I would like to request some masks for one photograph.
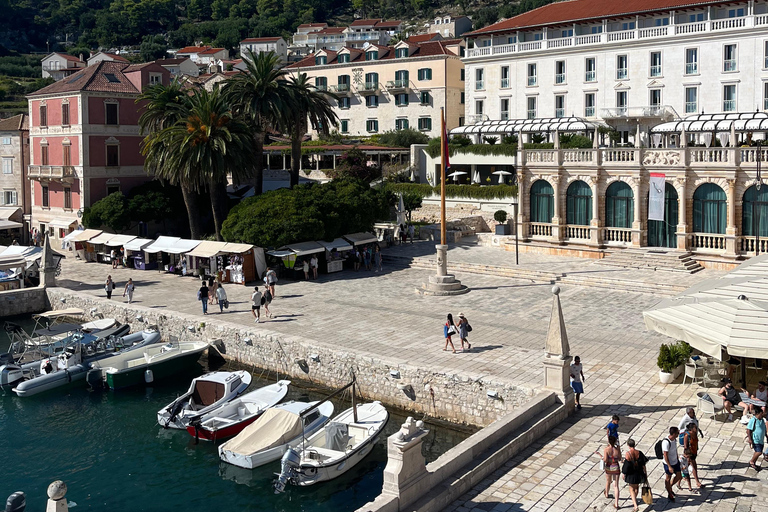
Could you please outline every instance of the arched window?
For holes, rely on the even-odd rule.
[[[768,237],[768,185],[762,185],[759,192],[754,184],[743,194],[742,229],[743,236],[755,236],[757,229],[760,237]]]
[[[583,181],[578,180],[571,183],[567,190],[566,197],[566,222],[570,225],[589,225],[591,219],[592,207],[592,194],[590,186]]]
[[[711,183],[705,183],[696,189],[693,198],[693,222],[694,232],[701,233],[708,233],[725,234],[726,228],[727,204],[726,195],[722,188],[715,184]]]
[[[545,180],[538,180],[531,185],[530,200],[530,218],[531,222],[544,223],[551,223],[554,212],[554,200],[553,187]]]
[[[634,202],[632,189],[624,182],[618,181],[611,184],[606,191],[605,199],[606,217],[605,216],[606,227],[627,228],[631,228],[634,214]]]
[[[648,220],[648,246],[653,247],[664,247],[673,248],[677,247],[677,240],[676,231],[678,219],[678,195],[674,187],[669,183],[665,183],[665,194],[664,221]]]

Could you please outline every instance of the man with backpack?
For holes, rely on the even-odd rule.
[[[260,323],[260,310],[262,303],[263,296],[258,286],[256,286],[253,293],[251,298],[252,302],[252,314],[255,319],[255,323]]]
[[[665,476],[665,487],[667,491],[669,501],[675,502],[675,495],[673,491],[673,486],[679,483],[682,478],[680,463],[678,456],[677,449],[679,429],[673,426],[669,430],[669,436],[655,444],[655,451],[657,458],[662,459]]]

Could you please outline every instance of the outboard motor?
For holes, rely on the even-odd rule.
[[[6,332],[10,335],[11,334],[19,334],[24,332],[22,327],[18,324],[13,322],[7,321],[5,321],[3,327]]]
[[[0,366],[7,365],[15,363],[15,360],[11,351],[6,353],[4,353],[0,354]]]
[[[103,389],[104,383],[104,377],[101,368],[92,368],[87,372],[86,377],[86,381],[91,388],[95,391]]]
[[[26,508],[26,497],[25,493],[21,491],[17,491],[10,495],[7,500],[4,512],[24,512]]]
[[[281,459],[281,472],[275,485],[275,494],[284,492],[286,484],[295,480],[299,470],[301,461],[299,453],[289,447]]]

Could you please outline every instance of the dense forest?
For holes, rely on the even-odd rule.
[[[62,50],[75,54],[98,48],[142,47],[142,57],[148,58],[163,53],[166,47],[182,47],[200,39],[225,48],[236,48],[241,39],[248,36],[291,35],[298,24],[313,22],[346,23],[357,17],[374,17],[408,20],[426,20],[436,13],[466,14],[472,16],[477,28],[548,3],[553,0],[526,0],[510,3],[499,0],[486,0],[482,3],[459,0],[455,3],[447,0],[273,0],[0,0],[4,15],[0,23],[0,52],[13,51],[23,53]]]

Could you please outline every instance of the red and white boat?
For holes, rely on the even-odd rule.
[[[246,427],[258,419],[265,411],[281,402],[287,394],[290,381],[281,379],[277,383],[260,388],[227,402],[215,409],[191,418],[186,428],[190,435],[195,438],[213,441],[230,438],[238,434]]]

